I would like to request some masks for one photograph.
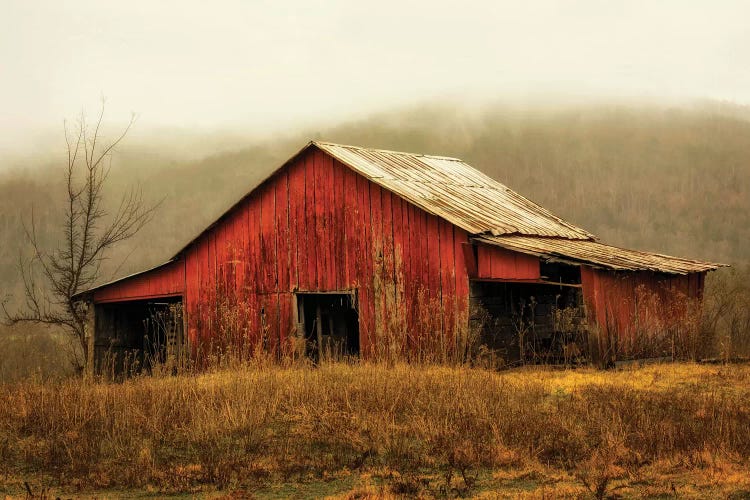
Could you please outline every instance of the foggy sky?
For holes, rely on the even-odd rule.
[[[576,96],[613,96],[661,98],[710,98],[750,104],[750,2],[647,1],[427,2],[381,0],[369,3],[346,1],[120,1],[0,1],[0,152],[24,152],[34,147],[40,133],[59,129],[63,119],[73,117],[83,108],[95,111],[100,95],[106,95],[111,120],[126,120],[132,110],[139,114],[139,133],[163,126],[199,131],[223,128],[266,132],[361,116],[374,111],[441,97],[473,99],[502,96],[534,98],[552,93]]]

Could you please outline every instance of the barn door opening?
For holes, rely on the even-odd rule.
[[[470,285],[471,295],[472,327],[478,331],[484,354],[488,353],[503,366],[529,363],[566,364],[578,364],[586,361],[587,334],[581,289],[579,285],[560,282],[556,285],[536,283],[498,282],[472,280]]]
[[[128,301],[96,305],[95,366],[97,373],[116,378],[152,371],[157,366],[174,371],[183,360],[184,346],[182,303],[179,296],[155,300]]]
[[[351,293],[297,293],[298,312],[301,328],[304,332],[306,348],[306,355],[317,362],[328,360],[339,360],[359,355],[359,323],[355,296]]]
[[[144,368],[150,370],[156,365],[162,365],[171,370],[175,370],[182,354],[183,336],[183,329],[182,306],[181,302],[149,302],[147,314],[143,321],[144,331],[143,343],[144,361]]]

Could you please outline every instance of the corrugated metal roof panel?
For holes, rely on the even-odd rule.
[[[574,240],[559,238],[549,238],[522,236],[496,236],[483,235],[473,238],[477,241],[519,252],[538,256],[544,259],[561,261],[577,264],[582,263],[613,270],[632,271],[644,270],[674,274],[683,274],[710,271],[727,265],[674,257],[661,254],[624,249],[589,240]]]
[[[372,149],[315,141],[313,144],[372,181],[404,198],[428,212],[440,217],[471,233],[512,234],[551,236],[574,239],[592,239],[593,235],[582,229],[567,222],[458,159]]]

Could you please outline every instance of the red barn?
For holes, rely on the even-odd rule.
[[[508,361],[559,361],[563,358],[589,356],[594,359],[639,355],[686,324],[690,311],[699,310],[705,274],[717,264],[617,248],[600,243],[592,234],[560,218],[457,159],[362,148],[314,141],[307,145],[164,264],[87,291],[79,297],[91,304],[96,363],[110,355],[119,360],[154,355],[188,344],[193,357],[229,348],[280,354],[351,355],[374,359],[399,355],[409,359],[454,359],[480,355]]]

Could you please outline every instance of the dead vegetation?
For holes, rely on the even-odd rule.
[[[743,365],[706,366],[691,364],[660,365],[620,371],[525,369],[501,373],[478,369],[407,365],[325,364],[317,368],[303,364],[286,367],[261,362],[197,375],[134,378],[119,384],[88,384],[75,380],[44,384],[29,381],[0,385],[0,476],[6,493],[22,494],[25,480],[36,489],[52,487],[75,492],[112,488],[136,488],[167,492],[230,490],[278,492],[281,487],[322,488],[311,496],[346,493],[352,498],[366,496],[466,496],[497,488],[536,496],[559,495],[606,497],[617,492],[641,493],[691,487],[694,494],[750,489],[750,367]]]

